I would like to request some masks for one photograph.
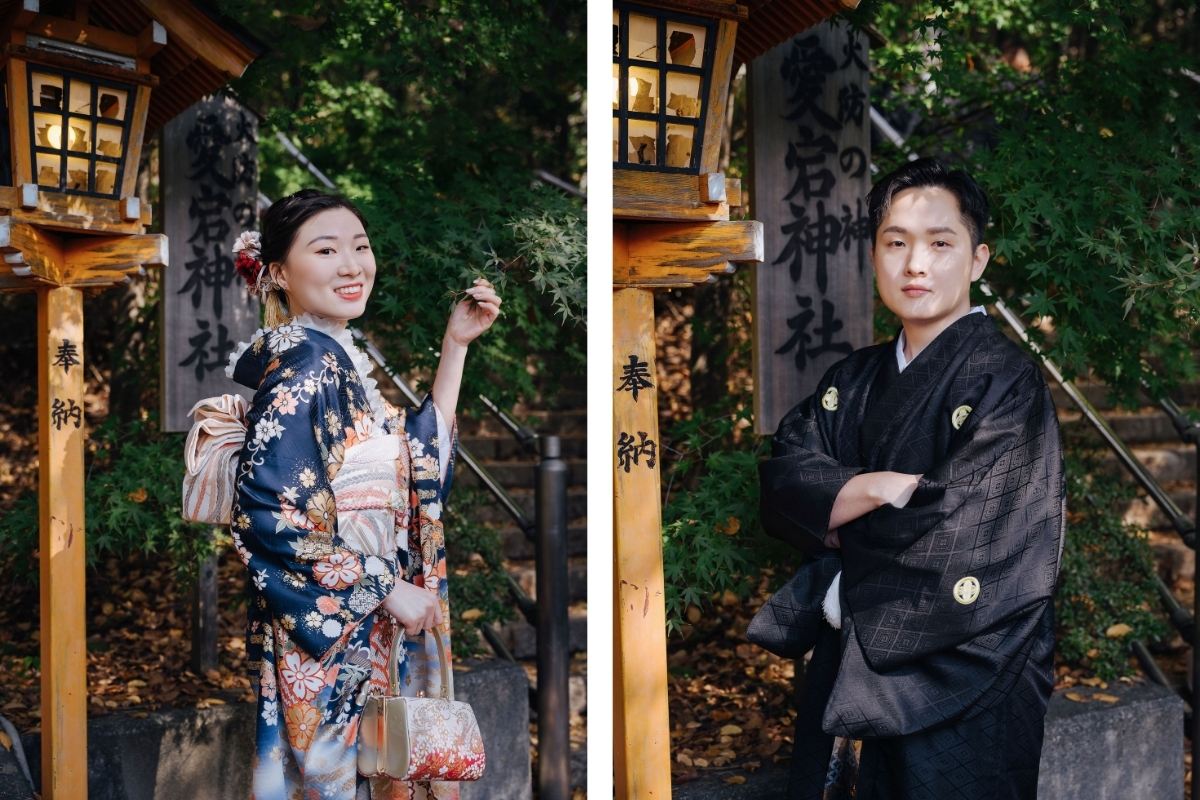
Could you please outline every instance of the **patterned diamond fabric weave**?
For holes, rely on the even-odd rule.
[[[823,734],[864,740],[858,797],[1026,797],[1025,793],[994,794],[1011,781],[994,776],[987,753],[1004,750],[995,770],[1011,774],[1029,746],[1040,751],[1041,721],[1052,685],[1052,597],[1061,555],[1064,495],[1061,438],[1048,386],[1033,360],[1000,333],[987,315],[970,314],[951,325],[899,374],[894,368],[894,344],[863,348],[830,369],[813,394],[785,417],[773,442],[773,458],[761,465],[763,523],[768,532],[827,562],[840,563],[843,624],[839,639],[840,657],[826,653],[812,661],[837,674],[833,681],[810,673],[804,692],[821,692],[808,703],[822,709]],[[822,543],[836,494],[856,473],[891,471],[922,475],[912,499],[903,510],[887,505],[839,529],[841,552],[827,550]],[[795,614],[770,636],[781,642],[824,644],[820,616]],[[939,748],[973,730],[969,770]],[[954,585],[970,575],[979,585],[977,596],[965,603],[954,598]],[[993,776],[966,794],[967,783],[948,776],[964,769]],[[838,410],[828,411],[818,401],[830,386],[838,389]],[[999,730],[1026,731],[1025,742],[1013,744]],[[794,758],[794,769],[808,762],[828,766],[827,750],[822,758]],[[954,423],[956,409],[972,408],[959,428]],[[918,786],[941,787],[923,795]],[[1036,752],[1031,765],[1036,783]]]

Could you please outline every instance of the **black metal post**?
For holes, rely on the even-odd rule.
[[[540,441],[542,459],[536,467],[536,587],[538,622],[537,628],[538,794],[540,800],[570,800],[569,750],[569,692],[567,520],[568,467],[561,459],[561,445],[558,436],[541,436]]]
[[[1197,652],[1197,646],[1200,641],[1193,628],[1191,675],[1192,691],[1192,728],[1191,732],[1192,744],[1192,800],[1200,800],[1200,777],[1196,773],[1200,766],[1200,711],[1196,698],[1200,696],[1200,656]],[[1197,503],[1193,516],[1200,516],[1200,437],[1196,436],[1196,427],[1192,426],[1192,438],[1196,448],[1196,481]],[[1194,599],[1193,622],[1200,620],[1200,582],[1196,582],[1200,575],[1200,554],[1194,561]]]
[[[201,675],[218,667],[218,627],[217,605],[218,601],[217,568],[217,558],[214,554],[203,561],[191,593],[192,648],[191,657],[192,672]]]

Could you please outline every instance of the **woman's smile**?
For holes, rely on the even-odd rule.
[[[340,287],[334,290],[336,294],[345,299],[353,301],[362,298],[363,283],[355,283]]]

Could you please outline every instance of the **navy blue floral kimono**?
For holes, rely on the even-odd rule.
[[[365,372],[371,368],[344,330],[328,321],[309,318],[309,326],[296,321],[260,333],[231,359],[232,378],[256,391],[238,469],[231,529],[234,542],[251,578],[247,651],[258,708],[253,796],[257,800],[389,800],[393,798],[457,798],[457,784],[412,784],[360,777],[356,770],[358,725],[367,696],[385,686],[384,670],[396,625],[388,614],[375,612],[399,579],[435,591],[449,620],[441,511],[450,485],[450,463],[441,475],[437,413],[429,396],[418,410],[400,411],[384,402]],[[334,491],[348,454],[368,442],[391,446],[396,481],[389,494],[363,479],[342,491]],[[431,632],[404,643],[401,682],[404,694],[441,690]],[[380,548],[348,543],[348,522],[366,509],[387,523]],[[449,652],[448,623],[440,633]]]

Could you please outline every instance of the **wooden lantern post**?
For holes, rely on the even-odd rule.
[[[41,14],[37,0],[18,0],[0,25],[8,123],[0,133],[0,196],[0,291],[38,293],[40,641],[43,799],[82,800],[87,797],[84,461],[83,292],[118,285],[143,268],[167,266],[167,237],[145,232],[153,211],[134,194],[143,140],[150,118],[155,127],[242,71],[257,52],[253,39],[185,2],[143,0],[142,5],[80,0],[69,18]]]
[[[619,3],[614,6],[613,101],[614,193],[614,336],[613,353],[615,461],[615,596],[616,796],[621,799],[668,800],[671,795],[665,620],[655,362],[653,291],[715,280],[714,273],[732,272],[731,261],[760,261],[764,256],[760,223],[729,221],[729,206],[740,204],[740,181],[726,179],[718,170],[736,29],[747,13],[743,6],[696,0],[657,0],[643,5]]]
[[[705,0],[645,0],[638,4],[614,1],[613,32],[614,347],[613,351],[615,480],[614,538],[615,578],[615,755],[616,795],[619,800],[668,800],[671,795],[666,645],[653,299],[653,289],[682,287],[715,280],[715,274],[733,272],[732,262],[764,261],[763,225],[757,221],[729,221],[730,206],[743,207],[741,183],[718,172],[733,65],[747,62],[814,24],[858,3],[854,0],[747,0],[742,5]]]

